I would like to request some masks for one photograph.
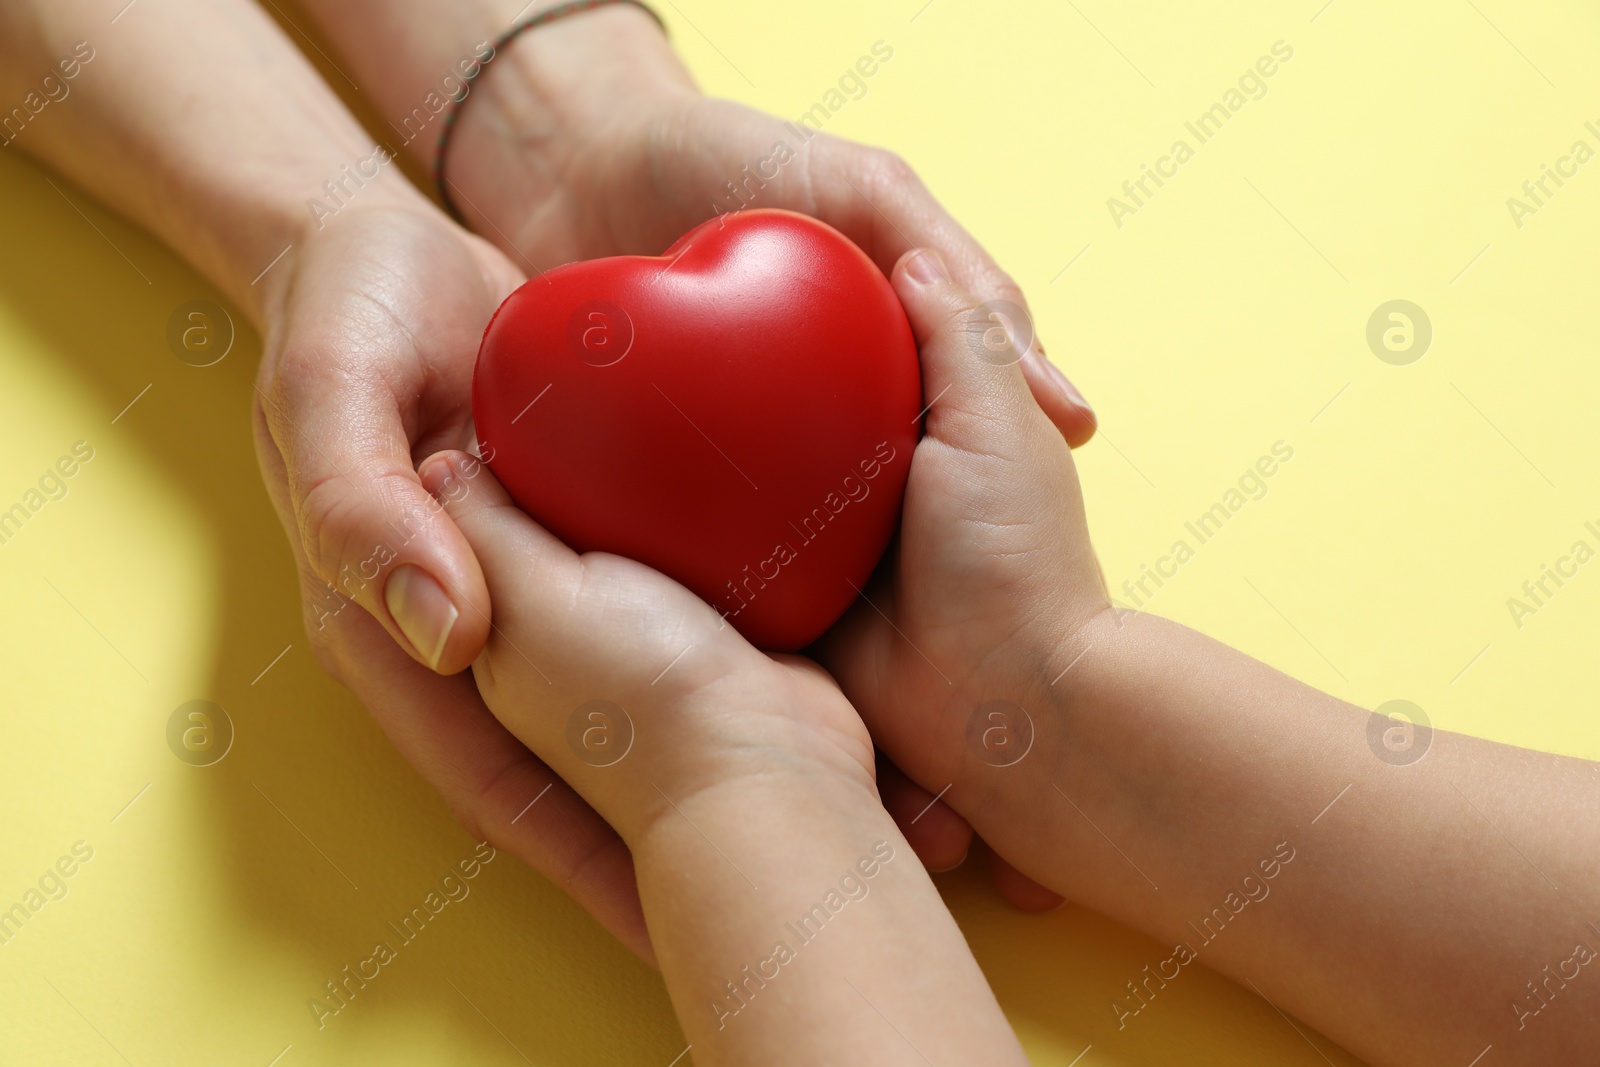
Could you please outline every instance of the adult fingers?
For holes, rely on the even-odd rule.
[[[1060,907],[1066,902],[1064,897],[1041,885],[1020,872],[990,847],[986,846],[987,862],[992,880],[1000,896],[1015,907],[1028,912],[1048,912]]]
[[[668,110],[651,125],[634,165],[616,170],[628,193],[607,198],[611,233],[629,234],[628,250],[658,250],[712,212],[771,207],[804,212],[827,222],[862,247],[887,275],[909,250],[921,246],[939,251],[958,283],[1019,323],[1028,382],[1040,405],[1073,446],[1089,439],[1095,428],[1093,413],[1076,388],[1044,358],[1021,287],[944,208],[905,161],[893,153],[813,131],[726,101],[698,98]]]
[[[1032,394],[1039,407],[1060,432],[1070,447],[1076,448],[1090,440],[1098,427],[1097,417],[1092,407],[1062,371],[1037,346],[1025,353],[1019,364]]]
[[[358,696],[399,752],[440,795],[467,832],[526,863],[560,886],[604,927],[647,962],[655,962],[635,882],[630,852],[610,826],[491,715],[470,676],[441,677],[412,661],[372,616],[327,597],[325,584],[311,568],[299,544],[291,540],[303,590],[307,631],[320,664]],[[269,494],[286,527],[294,522],[285,469],[258,415],[256,442]]]
[[[631,853],[611,826],[487,710],[469,673],[442,679],[409,660],[371,619],[350,613],[361,632],[344,641],[345,664],[357,664],[356,690],[400,753],[442,797],[453,814],[470,834],[521,860],[562,889],[631,950],[653,965],[654,957],[635,880]]]
[[[1020,287],[934,197],[912,167],[895,153],[824,135],[810,145],[806,163],[815,201],[815,214],[851,237],[888,273],[904,254],[917,246],[936,249],[946,261],[956,282],[987,300],[1004,300],[1025,308],[1026,300]]]
[[[973,832],[969,824],[940,798],[915,783],[879,752],[877,763],[877,784],[881,802],[893,818],[913,850],[929,871],[937,873],[957,868],[965,859],[972,844]]]
[[[307,561],[331,601],[353,600],[376,618],[417,662],[446,674],[459,671],[472,661],[486,638],[488,601],[481,574],[464,539],[423,490],[411,466],[408,440],[392,395],[374,383],[343,382],[326,389],[291,363],[283,372],[294,379],[272,390],[257,392],[263,412],[283,453],[296,531]],[[317,358],[308,352],[290,357],[294,361]]]
[[[331,228],[296,270],[294,297],[274,331],[255,397],[283,466],[297,537],[308,564],[334,595],[354,601],[371,614],[416,661],[444,674],[461,670],[475,658],[487,635],[488,603],[482,575],[463,536],[421,485],[413,468],[412,443],[467,436],[471,368],[482,326],[494,309],[495,294],[467,243],[438,227],[407,218],[371,218]]]
[[[895,154],[831,138],[819,138],[813,153],[809,186],[815,191],[815,213],[865,247],[886,274],[913,248],[922,247],[937,251],[954,281],[981,299],[986,317],[1008,319],[1026,379],[1036,401],[1073,448],[1089,440],[1097,426],[1092,408],[1068,377],[1046,357],[1024,294],[1015,281],[971,235],[948,213],[904,160]]]

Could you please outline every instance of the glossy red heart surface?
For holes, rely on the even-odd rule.
[[[480,447],[496,476],[526,512],[577,551],[605,551],[638,560],[672,577],[706,600],[755,646],[774,651],[797,650],[819,637],[857,598],[896,528],[923,402],[917,348],[903,309],[885,276],[854,243],[818,220],[785,211],[747,210],[720,216],[693,229],[659,257],[625,256],[567,264],[531,279],[506,298],[485,331],[473,381],[473,410]]]

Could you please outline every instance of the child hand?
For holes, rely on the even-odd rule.
[[[902,260],[892,277],[919,340],[930,417],[912,459],[897,557],[887,560],[868,596],[825,640],[821,652],[888,757],[1016,866],[1002,865],[1001,892],[1054,892],[1151,935],[1173,953],[1109,1002],[1119,1032],[1132,1026],[1181,966],[1199,959],[1375,1063],[1411,1063],[1492,1049],[1508,1063],[1577,1062],[1595,1048],[1597,988],[1572,981],[1597,934],[1572,916],[1595,913],[1600,797],[1594,764],[1510,748],[1365,711],[1323,694],[1184,627],[1148,614],[1112,610],[1091,549],[1071,456],[1014,366],[997,366],[976,338],[989,324],[968,295],[919,258]],[[1481,923],[1464,939],[1460,924],[1483,914],[1515,914],[1516,922]],[[1406,989],[1410,1011],[1396,1017],[1390,989]],[[1394,905],[1396,900],[1426,900],[1426,918]],[[1541,952],[1549,985],[1529,980]]]
[[[686,795],[756,773],[775,776],[823,774],[845,778],[871,791],[873,750],[863,724],[825,671],[798,656],[770,657],[753,648],[709,606],[680,585],[642,564],[604,553],[576,554],[519,509],[483,463],[462,452],[442,452],[425,461],[418,474],[468,539],[484,571],[494,618],[485,649],[473,665],[479,690],[498,718],[631,842]]]
[[[1020,724],[997,718],[993,731],[981,708],[997,701],[1034,710],[1082,650],[1087,623],[1110,606],[1089,540],[1081,494],[1066,435],[1082,440],[1094,426],[1086,405],[1073,412],[1051,404],[1059,429],[1031,393],[1052,370],[1037,347],[1018,353],[997,311],[953,282],[936,254],[916,250],[902,258],[891,275],[920,345],[927,410],[926,433],[913,454],[898,545],[859,605],[822,640],[819,651],[889,757],[932,795],[950,785],[946,801],[971,819],[975,774],[1010,756],[991,748]],[[1022,896],[1027,886],[1002,865],[997,873]]]
[[[493,613],[488,642],[472,669],[485,701],[498,719],[613,825],[631,852],[650,935],[681,1024],[699,1063],[843,1062],[911,1063],[919,1046],[940,1048],[962,1062],[1021,1064],[1027,1062],[953,921],[921,866],[903,856],[906,846],[873,790],[873,744],[830,676],[806,659],[762,655],[692,592],[642,564],[602,553],[578,555],[523,514],[482,464],[458,451],[431,456],[418,471],[425,487],[440,498],[482,565]]]

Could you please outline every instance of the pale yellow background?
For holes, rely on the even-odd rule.
[[[1594,635],[1600,612],[1600,563],[1590,564],[1519,630],[1505,602],[1600,520],[1593,398],[1600,394],[1593,250],[1600,214],[1600,161],[1589,164],[1519,231],[1504,201],[1600,120],[1599,14],[1575,0],[1533,9],[1501,0],[1237,2],[1216,5],[814,0],[802,6],[679,0],[661,4],[677,42],[708,89],[795,117],[880,38],[896,53],[829,129],[898,149],[1026,287],[1050,351],[1096,403],[1105,430],[1079,456],[1095,540],[1113,587],[1154,561],[1278,439],[1296,456],[1150,605],[1356,703],[1414,700],[1440,728],[1600,758]],[[257,341],[248,331],[221,365],[197,370],[172,357],[163,335],[179,303],[216,294],[158,244],[8,150],[0,156],[0,509],[82,438],[97,456],[0,554],[5,741],[0,748],[0,908],[11,905],[79,838],[96,852],[69,887],[0,952],[0,1064],[202,1064],[629,1064],[666,1066],[684,1047],[660,984],[551,886],[502,856],[323,1031],[305,1004],[473,847],[354,700],[316,670],[300,628],[290,558],[258,481],[246,424]],[[1166,948],[1073,907],[1040,919],[1007,911],[969,870],[940,881],[1036,1063],[1118,1064],[1354,1062],[1307,1027],[1305,1037],[1249,990],[1194,967],[1119,1034],[1109,1001]],[[1295,58],[1138,213],[1116,228],[1105,203],[1279,39]],[[233,751],[213,768],[182,765],[163,740],[172,709],[197,697],[222,704],[238,728]],[[1380,363],[1363,339],[1369,313],[1393,297],[1420,303],[1436,327],[1431,351],[1411,367]]]

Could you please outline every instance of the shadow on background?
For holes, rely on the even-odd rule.
[[[413,943],[402,946],[392,929],[475,845],[353,698],[318,670],[303,635],[292,557],[259,479],[250,432],[252,382],[261,342],[236,314],[236,345],[218,365],[196,369],[166,347],[167,319],[181,303],[221,298],[151,238],[101,209],[86,195],[8,152],[0,155],[0,189],[9,194],[0,221],[0,302],[55,354],[108,419],[149,386],[106,438],[106,449],[138,449],[188,500],[218,561],[214,600],[206,608],[214,654],[202,691],[168,692],[141,728],[156,761],[187,798],[161,833],[184,853],[215,865],[226,894],[202,921],[247,926],[289,959],[291,1003],[259,1007],[292,1020],[283,1036],[299,1062],[345,1062],[423,1032],[478,1062],[561,1064],[670,1063],[684,1046],[659,979],[620,948],[554,886],[505,855],[483,870],[467,899],[448,905]],[[1082,1065],[1169,1063],[1236,1063],[1245,1047],[1273,1062],[1359,1062],[1318,1036],[1316,1054],[1286,1025],[1279,1041],[1226,1026],[1269,1008],[1227,980],[1198,968],[1125,1032],[1108,1005],[1142,966],[1168,954],[1153,942],[1098,916],[1070,907],[1040,918],[1001,906],[976,863],[938,881],[1021,1036],[1040,1062],[1073,1063],[1092,1045]],[[226,757],[211,767],[183,766],[165,747],[169,711],[195,699],[214,701],[230,715],[237,735]],[[307,1001],[370,953],[379,939],[398,947],[398,957],[319,1030]],[[252,960],[236,958],[205,961],[224,976]],[[199,1059],[221,1051],[187,1048]]]
[[[218,561],[214,600],[207,608],[214,658],[203,690],[162,694],[163,713],[141,726],[185,796],[183,822],[161,828],[186,853],[216,866],[229,895],[206,920],[251,925],[294,960],[300,1028],[284,1035],[302,1061],[334,1061],[401,1023],[454,1031],[454,1042],[477,1061],[587,1064],[666,1063],[684,1047],[660,983],[552,885],[503,854],[470,883],[471,895],[448,906],[407,946],[390,929],[474,851],[475,844],[354,699],[316,667],[302,629],[293,560],[257,472],[250,427],[252,384],[261,342],[235,310],[237,340],[220,364],[198,369],[177,358],[166,346],[167,319],[178,305],[197,298],[226,303],[171,253],[64,181],[8,151],[0,155],[0,189],[8,193],[0,222],[0,302],[52,353],[108,420],[149,384],[150,388],[104,436],[106,450],[137,448],[188,500]],[[195,698],[226,708],[237,732],[231,751],[212,767],[186,767],[165,750],[166,713]],[[371,952],[379,939],[396,945],[398,957],[319,1030],[306,1001]],[[223,972],[249,960],[214,961]]]

